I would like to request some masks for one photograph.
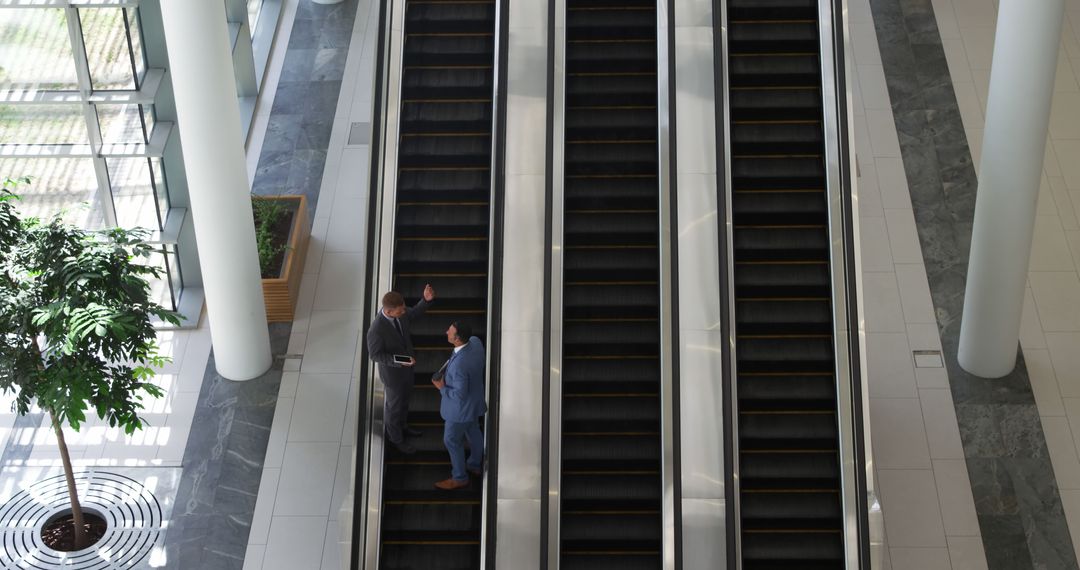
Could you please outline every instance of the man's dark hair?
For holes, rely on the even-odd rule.
[[[461,341],[467,342],[472,335],[472,331],[471,327],[467,322],[456,321],[451,324],[457,331],[457,336]]]
[[[382,307],[388,309],[400,307],[404,305],[405,303],[403,296],[399,293],[395,291],[391,291],[382,296]]]

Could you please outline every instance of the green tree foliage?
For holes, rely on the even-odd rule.
[[[145,424],[140,415],[144,396],[159,397],[164,393],[151,382],[156,368],[169,361],[158,353],[154,320],[179,324],[178,316],[153,301],[148,279],[158,277],[159,269],[139,261],[152,253],[145,230],[111,229],[91,232],[64,223],[58,216],[48,221],[20,218],[14,209],[15,187],[27,180],[6,180],[0,190],[0,390],[16,393],[16,412],[26,414],[34,403],[50,415],[60,446],[76,521],[82,518],[75,491],[74,479],[61,428],[65,423],[77,431],[89,412],[130,434]]]

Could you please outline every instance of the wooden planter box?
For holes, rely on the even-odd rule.
[[[275,200],[287,202],[293,212],[288,241],[288,246],[279,278],[262,278],[262,286],[268,322],[291,322],[294,318],[294,312],[298,297],[310,233],[306,205],[306,198],[302,195],[283,195],[281,196],[261,196],[254,199],[265,200]]]

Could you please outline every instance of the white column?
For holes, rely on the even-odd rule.
[[[162,0],[162,15],[177,110],[178,125],[182,137],[190,200],[217,372],[229,380],[255,379],[269,369],[272,359],[259,270],[238,103],[224,4],[219,0]]]
[[[1015,365],[1023,300],[1031,247],[1062,25],[1065,0],[1001,0],[998,15],[980,172],[958,358],[961,366],[968,372],[981,377],[996,378],[1009,374]]]

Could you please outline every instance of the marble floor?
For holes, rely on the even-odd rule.
[[[363,222],[369,158],[366,138],[352,136],[367,131],[371,120],[373,58],[378,2],[351,0],[349,26],[324,16],[322,29],[310,0],[285,1],[281,32],[267,77],[271,96],[259,104],[249,143],[249,167],[256,192],[280,193],[300,184],[313,199],[312,238],[295,322],[275,329],[278,362],[268,376],[254,383],[234,384],[214,378],[207,330],[163,333],[175,360],[159,377],[170,393],[151,410],[159,430],[128,440],[102,429],[76,435],[83,465],[183,466],[174,515],[181,518],[166,553],[183,568],[344,568],[343,540],[350,512],[342,510],[350,478],[358,386],[354,351],[360,331]],[[1055,96],[1056,127],[1051,136],[1022,342],[1032,394],[1031,415],[1023,431],[1053,464],[1038,488],[995,497],[1014,501],[1010,515],[1020,522],[1026,542],[990,541],[1018,536],[992,526],[993,496],[972,467],[972,440],[962,424],[977,418],[958,400],[956,380],[948,362],[949,328],[940,326],[940,307],[930,283],[938,261],[926,248],[919,210],[924,195],[912,162],[900,97],[890,71],[897,45],[883,40],[881,11],[885,4],[930,8],[929,0],[849,0],[855,77],[852,87],[857,160],[870,411],[877,487],[884,512],[883,567],[895,569],[1072,568],[1076,560],[1061,554],[1072,546],[1043,531],[1061,523],[1029,515],[1014,505],[1018,493],[1057,497],[1072,528],[1080,528],[1080,438],[1080,362],[1080,326],[1068,308],[1080,306],[1080,225],[1080,172],[1072,173],[1073,129],[1080,124],[1080,92],[1070,58],[1080,56],[1071,20],[1080,17],[1080,0],[1071,0],[1059,97]],[[994,17],[992,0],[933,0],[933,12],[966,140],[979,140]],[[7,441],[0,483],[14,490],[27,469],[49,469],[56,459],[38,419],[0,415],[0,435]],[[317,117],[298,104],[311,96],[332,108]],[[1028,565],[1002,556],[1004,546],[1023,553]]]

